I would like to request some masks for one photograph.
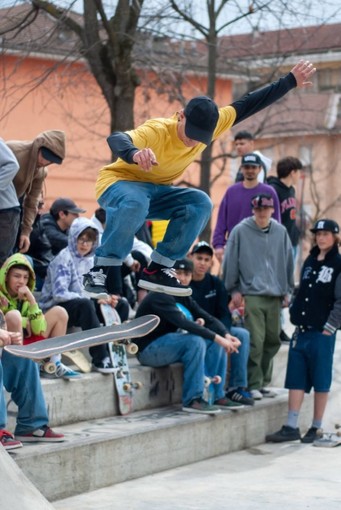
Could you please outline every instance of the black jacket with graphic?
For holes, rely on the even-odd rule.
[[[312,249],[302,268],[300,284],[297,294],[290,308],[290,318],[292,323],[298,326],[311,327],[321,331],[325,328],[332,332],[341,327],[341,256],[336,245],[326,254],[325,260],[316,260],[320,249],[316,246]]]
[[[282,225],[284,225],[287,230],[290,239],[293,246],[297,246],[299,241],[300,231],[298,227],[296,222],[297,214],[297,206],[295,193],[295,189],[293,186],[287,187],[278,177],[271,176],[267,179],[267,183],[274,188],[278,196],[280,205],[281,221]]]

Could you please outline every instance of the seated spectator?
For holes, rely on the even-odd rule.
[[[46,276],[48,265],[53,258],[52,247],[43,227],[41,220],[41,214],[43,209],[44,203],[42,196],[41,197],[38,206],[38,210],[35,221],[34,220],[32,231],[30,235],[30,247],[26,254],[26,255],[30,257],[32,261],[33,267],[36,277],[36,285],[35,290],[40,292]]]
[[[64,309],[58,306],[52,308],[44,315],[37,303],[33,293],[35,286],[35,274],[26,256],[18,253],[13,255],[6,260],[0,270],[0,308],[7,320],[7,315],[10,311],[12,315],[17,314],[18,318],[17,323],[17,329],[11,329],[15,332],[23,333],[24,343],[30,343],[48,338],[59,336],[64,336],[66,332],[68,316]],[[50,360],[56,365],[56,371],[53,377],[61,377],[67,379],[71,379],[80,377],[79,373],[73,371],[61,363],[61,355],[53,355]]]
[[[59,442],[64,441],[64,435],[53,431],[48,425],[48,415],[39,375],[37,364],[31,360],[14,356],[4,351],[0,360],[0,443],[6,450],[10,450],[22,447],[22,442]],[[21,324],[20,316],[14,311],[9,311],[5,320],[1,320],[0,339],[0,346],[22,343],[22,333],[18,331]],[[3,389],[3,385],[10,394],[13,401],[18,407],[16,421],[15,436],[5,429],[7,420],[6,404]]]
[[[74,201],[68,198],[57,198],[52,204],[49,213],[42,215],[41,220],[45,233],[50,242],[53,255],[57,254],[68,245],[68,235],[69,229],[73,221],[78,218],[80,213],[85,213],[86,211],[76,205]]]
[[[225,408],[237,407],[240,405],[230,401],[225,395],[224,388],[227,366],[227,353],[237,352],[240,344],[239,340],[228,333],[224,325],[205,311],[190,297],[178,297],[154,292],[150,292],[141,302],[136,313],[137,317],[149,314],[157,314],[160,318],[160,323],[154,331],[143,337],[135,340],[139,348],[137,356],[140,363],[147,366],[158,367],[178,362],[183,363],[184,369],[183,396],[182,394],[183,412],[211,414],[217,412],[218,408]],[[214,405],[211,405],[203,399],[205,375],[211,377],[218,375],[222,378],[221,383],[214,385],[215,394]],[[182,284],[189,284],[190,277],[181,274],[177,270],[177,276]],[[193,320],[187,318],[177,305],[183,305],[192,316]],[[183,261],[177,261],[174,268],[178,269]],[[192,264],[186,258],[186,264]],[[194,321],[201,319],[200,324]],[[188,283],[184,283],[187,277]],[[201,325],[204,320],[205,326]]]
[[[77,218],[72,222],[68,239],[68,246],[61,251],[50,263],[40,297],[40,305],[45,312],[58,304],[66,310],[69,316],[68,327],[79,327],[85,330],[101,327],[102,318],[98,303],[108,303],[115,307],[122,321],[128,318],[129,306],[125,300],[114,295],[98,294],[98,301],[92,300],[85,296],[82,282],[84,273],[88,272],[93,264],[94,252],[98,243],[98,231],[93,223],[88,218]],[[92,347],[89,349],[94,370],[106,374],[114,371],[109,355],[108,348],[106,344]]]
[[[228,388],[227,395],[230,400],[246,405],[253,405],[254,401],[247,389],[247,368],[250,346],[250,334],[245,328],[233,326],[231,314],[228,307],[229,297],[223,282],[216,276],[210,274],[210,270],[213,262],[213,248],[207,243],[203,241],[198,243],[193,247],[190,257],[193,263],[193,272],[190,286],[192,289],[192,298],[205,310],[224,324],[228,332],[239,339],[241,343],[237,352],[230,355],[230,371],[228,379]]]

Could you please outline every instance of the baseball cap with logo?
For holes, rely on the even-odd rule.
[[[52,214],[56,214],[61,211],[66,211],[68,212],[77,214],[78,213],[84,213],[87,211],[77,206],[74,201],[68,198],[57,198],[52,204],[50,208],[50,213]]]
[[[263,162],[259,155],[255,153],[247,153],[249,154],[245,154],[242,158],[241,166],[253,166],[257,167],[259,166],[263,166]]]
[[[186,118],[185,129],[185,133],[188,138],[201,142],[207,145],[211,143],[213,134],[217,124],[219,116],[218,108],[215,102],[210,98],[206,96],[198,96],[189,101],[184,110],[184,114]]]
[[[314,226],[310,231],[313,233],[315,233],[319,231],[328,231],[338,235],[339,231],[339,226],[334,220],[326,219],[321,219],[316,222]]]
[[[201,241],[196,244],[193,247],[191,254],[198,253],[209,253],[212,257],[213,255],[213,250],[211,246],[206,242],[205,241]]]
[[[175,269],[182,270],[186,271],[193,272],[193,263],[190,259],[186,258],[184,259],[180,259],[176,261],[173,267]]]
[[[267,194],[261,194],[254,196],[251,201],[251,207],[254,209],[268,207],[274,208],[274,201],[272,196]]]

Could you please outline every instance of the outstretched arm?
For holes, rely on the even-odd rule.
[[[311,79],[316,71],[316,69],[310,61],[301,61],[295,65],[287,75],[272,83],[262,88],[248,94],[231,104],[236,111],[236,119],[234,124],[236,124],[260,111],[280,99],[294,88],[305,88],[312,85]]]

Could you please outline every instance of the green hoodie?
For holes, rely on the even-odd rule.
[[[29,270],[30,278],[29,276],[28,286],[32,293],[33,293],[35,286],[35,274],[27,258],[23,254],[17,253],[8,258],[4,263],[0,270],[0,310],[5,314],[12,310],[19,310],[22,317],[22,326],[25,330],[29,321],[32,333],[33,335],[38,335],[46,331],[47,325],[44,315],[37,303],[31,306],[29,302],[21,300],[15,297],[11,297],[6,286],[6,280],[8,272],[11,268],[17,265],[23,265]]]

